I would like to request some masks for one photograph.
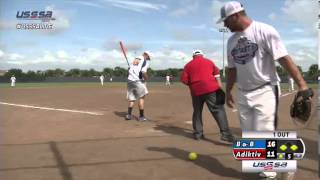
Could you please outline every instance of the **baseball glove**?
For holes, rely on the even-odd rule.
[[[303,123],[306,123],[308,120],[311,114],[312,104],[312,98],[314,94],[312,89],[310,88],[307,90],[299,91],[296,95],[290,108],[290,114],[292,118],[299,121]]]

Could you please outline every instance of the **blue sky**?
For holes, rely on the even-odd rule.
[[[94,0],[90,1],[78,0],[28,0],[24,1],[10,0],[1,0],[0,5],[0,70],[6,70],[13,68],[19,68],[25,70],[42,70],[60,68],[66,69],[77,68],[86,69],[93,68],[97,70],[101,70],[106,67],[127,66],[119,47],[119,40],[123,41],[128,50],[128,55],[130,59],[146,50],[152,51],[151,69],[182,68],[191,58],[192,49],[202,49],[208,57],[213,60],[222,69],[222,34],[217,30],[222,26],[215,23],[219,16],[219,11],[225,0],[151,0],[146,1],[138,0]],[[312,64],[318,63],[317,42],[318,33],[316,27],[318,11],[318,5],[316,0],[241,0],[248,14],[252,19],[270,24],[278,30],[289,52],[297,64],[305,70]],[[54,25],[52,30],[16,30],[16,23],[28,23],[28,20],[17,20],[16,13],[23,10],[38,11],[49,10],[53,11],[53,16],[56,20],[50,22]],[[226,33],[226,38],[231,34]]]

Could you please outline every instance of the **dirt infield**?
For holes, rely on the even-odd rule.
[[[231,146],[220,141],[219,131],[207,108],[204,108],[203,115],[207,140],[198,141],[192,140],[192,129],[191,120],[192,112],[191,99],[187,88],[178,84],[168,87],[158,84],[149,84],[150,95],[146,98],[146,116],[152,121],[148,122],[139,122],[135,120],[125,121],[124,118],[127,108],[125,85],[107,85],[103,87],[98,86],[64,87],[32,87],[0,88],[0,176],[0,180],[142,180],[156,180],[173,179],[177,180],[238,179],[257,179],[257,174],[241,174],[241,163],[233,159]],[[305,159],[298,162],[298,169],[295,179],[318,179],[318,125],[316,113],[308,128],[298,131],[298,136],[302,137],[307,147]],[[294,94],[288,94],[280,98],[279,115],[279,130],[296,130],[289,117],[289,106]],[[227,108],[227,113],[232,131],[239,137],[241,132],[237,115],[237,111]],[[187,158],[190,151],[198,152],[199,158],[195,161],[189,161]],[[136,107],[133,114],[139,114]]]

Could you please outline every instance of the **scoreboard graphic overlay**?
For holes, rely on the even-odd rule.
[[[305,145],[302,139],[297,137],[296,132],[292,131],[285,131],[265,132],[247,131],[242,133],[242,139],[238,139],[234,142],[233,147],[233,154],[236,160],[242,160],[242,172],[260,172],[264,171],[281,172],[285,172],[296,171],[297,165],[297,160],[303,159],[305,152]]]

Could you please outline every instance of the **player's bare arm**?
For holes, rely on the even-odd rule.
[[[188,78],[189,80],[188,73],[184,70],[181,77],[181,82],[185,84],[186,85],[190,84],[189,83]]]
[[[144,74],[143,72],[143,77],[145,81],[147,81],[149,77],[146,71]]]
[[[279,59],[278,61],[282,67],[284,67],[289,73],[292,78],[293,76],[293,78],[297,84],[299,88],[299,91],[306,90],[308,89],[308,87],[303,77],[298,68],[293,61],[291,57],[287,55]]]
[[[236,69],[234,68],[227,68],[227,75],[226,92],[226,99],[228,107],[233,108],[234,106],[234,100],[232,95],[231,92],[232,89],[236,80]]]

